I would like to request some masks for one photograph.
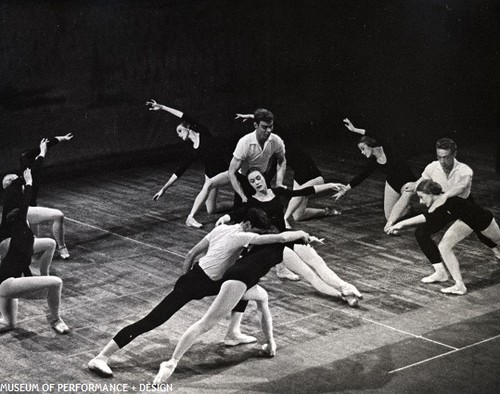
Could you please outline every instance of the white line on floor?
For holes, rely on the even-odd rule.
[[[495,339],[500,338],[500,334],[495,336],[475,343],[444,353],[415,363],[390,371],[389,374],[404,370],[433,360],[442,357],[446,356],[450,354],[454,353],[473,347],[483,343],[488,342]]]
[[[65,220],[68,220],[78,224],[99,230],[116,236],[138,244],[158,250],[183,258],[185,257],[185,255],[171,250],[162,248],[157,246],[142,242],[113,232],[93,225],[73,219],[66,217],[65,216]]]

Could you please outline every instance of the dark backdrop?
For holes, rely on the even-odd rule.
[[[241,126],[233,120],[235,112],[250,112],[260,106],[273,110],[278,121],[296,131],[297,137],[309,141],[325,139],[325,144],[343,144],[346,132],[340,120],[347,115],[357,126],[375,129],[397,142],[410,154],[433,149],[433,141],[442,136],[452,136],[462,146],[480,141],[498,145],[499,52],[496,2],[476,0],[326,1],[258,1],[240,0],[104,1],[3,1],[0,6],[0,103],[1,111],[0,172],[16,167],[19,151],[37,143],[41,137],[73,132],[76,136],[69,147],[53,149],[49,164],[66,170],[175,157],[175,118],[163,113],[147,111],[144,102],[151,98],[189,113],[205,123],[218,134],[241,133]]]

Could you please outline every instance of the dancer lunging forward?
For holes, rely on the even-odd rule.
[[[422,280],[424,283],[443,282],[447,280],[448,276],[442,262],[446,265],[456,285],[441,289],[442,293],[462,295],[466,294],[467,290],[462,278],[458,261],[452,249],[455,245],[473,232],[480,233],[497,244],[500,242],[500,229],[491,212],[484,209],[471,201],[458,197],[451,197],[433,211],[400,222],[387,229],[388,233],[410,226],[426,224],[428,230],[432,233],[438,232],[445,227],[448,222],[455,221],[447,230],[438,246],[429,237],[429,242],[420,243],[421,249],[434,266],[436,272]],[[418,185],[416,191],[421,202],[429,208],[439,199],[443,192],[439,184],[428,179],[424,179]]]
[[[221,279],[226,270],[233,264],[242,250],[249,245],[259,245],[281,242],[285,242],[304,237],[304,232],[289,232],[285,234],[272,234],[258,235],[257,233],[270,230],[270,222],[265,213],[256,209],[248,211],[240,224],[229,226],[219,226],[213,230],[189,252],[185,259],[183,268],[185,273],[177,280],[172,291],[146,316],[140,320],[122,329],[88,365],[90,370],[104,377],[112,377],[112,372],[107,363],[109,358],[118,350],[124,347],[138,336],[150,331],[164,323],[187,303],[193,300],[216,295],[219,291],[223,282]],[[253,342],[257,339],[239,334],[239,320],[232,324],[227,339],[231,340],[232,344]],[[247,295],[247,299],[255,299],[267,317],[267,298],[263,289],[256,289]],[[234,310],[243,312],[247,302],[242,302]],[[279,245],[269,245],[270,255]],[[201,257],[198,263],[194,264],[196,258],[206,252],[205,256]],[[254,246],[250,254],[255,253],[253,249],[258,250],[259,246]],[[236,320],[242,316],[236,315]]]

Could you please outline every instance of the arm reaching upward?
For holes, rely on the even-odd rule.
[[[146,102],[146,106],[150,106],[149,110],[151,110],[155,111],[160,110],[168,112],[173,115],[179,118],[183,118],[183,112],[179,110],[160,104],[155,101],[155,100],[151,99],[151,100]]]

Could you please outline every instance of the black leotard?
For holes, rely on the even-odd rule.
[[[223,281],[232,280],[236,280],[245,283],[248,289],[252,287],[258,283],[261,277],[265,276],[272,267],[280,263],[283,258],[283,249],[287,246],[293,248],[293,244],[299,242],[294,242],[289,244],[277,244],[253,246],[249,253],[240,258],[234,265],[227,270],[222,279]],[[241,221],[245,210],[253,207],[261,209],[267,214],[271,222],[281,232],[286,230],[283,215],[284,205],[280,197],[285,197],[289,198],[299,196],[306,196],[314,194],[315,190],[313,186],[300,189],[291,190],[283,188],[274,188],[272,189],[276,196],[272,200],[263,202],[256,199],[252,196],[242,208],[235,212],[230,214],[231,219],[235,221]]]
[[[5,190],[5,195],[3,204],[2,219],[0,226],[0,242],[5,239],[11,237],[12,233],[12,223],[7,223],[7,214],[16,208],[21,208],[21,205],[24,200],[23,193],[24,179],[22,175],[13,181]],[[40,156],[38,156],[31,166],[33,181],[34,185],[37,180],[40,170],[43,164],[44,158]],[[30,193],[31,197],[29,204],[32,205],[33,199],[33,187],[29,187],[32,189]]]
[[[6,256],[2,261],[0,265],[0,283],[11,277],[31,276],[30,266],[33,253],[33,247],[34,237],[32,232],[27,223],[26,218],[32,191],[32,185],[25,185],[23,194],[19,206],[8,212],[7,216],[17,209],[17,213],[13,219],[10,219],[12,231],[9,248]]]
[[[432,212],[423,213],[426,218],[426,222],[433,226],[437,223],[449,223],[458,219],[462,220],[466,224],[473,230],[476,232],[484,231],[490,224],[493,218],[492,213],[469,200],[458,197],[449,197],[443,205],[437,208]],[[443,217],[447,217],[445,221],[443,221]],[[446,224],[442,226],[445,227]]]
[[[179,178],[195,160],[199,158],[203,162],[205,169],[205,173],[209,179],[229,169],[229,160],[226,153],[223,144],[214,137],[206,127],[198,123],[186,115],[183,115],[182,120],[183,120],[190,124],[190,129],[199,134],[199,144],[198,148],[194,148],[191,141],[185,141],[188,147],[186,155],[181,163],[173,173]]]
[[[385,164],[381,164],[377,162],[375,157],[371,157],[363,170],[348,183],[353,188],[357,186],[369,176],[379,167],[387,176],[387,182],[396,192],[400,193],[405,183],[414,181],[417,179],[406,160],[389,144],[378,137],[371,133],[365,133],[365,136],[376,139],[382,145],[387,160]]]

